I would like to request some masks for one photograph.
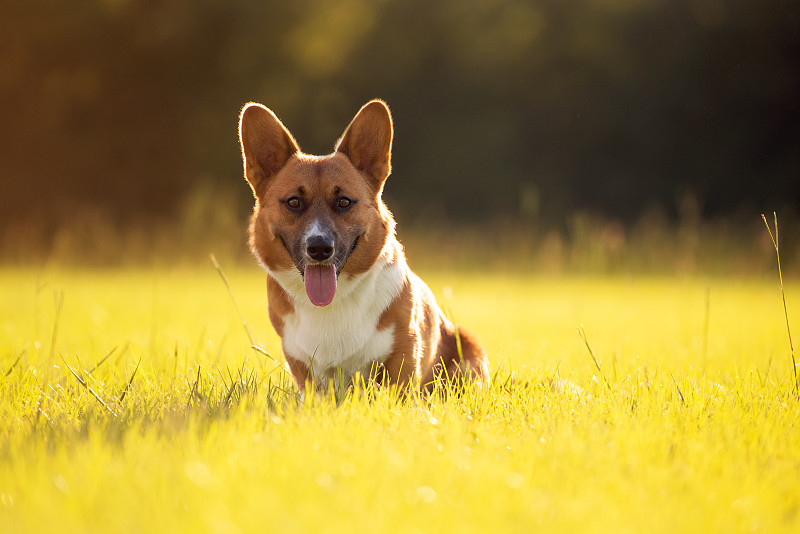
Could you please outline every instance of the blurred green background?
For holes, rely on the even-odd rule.
[[[652,267],[668,260],[670,270],[731,249],[747,264],[753,242],[762,253],[770,247],[759,213],[779,210],[787,253],[797,255],[800,196],[800,4],[795,0],[439,0],[256,1],[252,0],[4,0],[0,24],[0,251],[8,262],[59,254],[72,259],[85,253],[97,261],[133,260],[151,250],[228,241],[234,257],[245,250],[243,226],[252,202],[242,175],[236,127],[239,108],[249,100],[262,102],[278,114],[307,153],[327,154],[358,107],[371,97],[385,98],[395,117],[394,171],[384,195],[413,244],[415,234],[443,246],[428,230],[435,227],[452,236],[444,246],[460,250],[465,239],[483,239],[508,255],[538,253],[538,265],[556,269],[582,262],[602,269],[634,257]],[[662,252],[648,261],[637,242]]]

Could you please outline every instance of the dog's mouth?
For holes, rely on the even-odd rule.
[[[358,235],[347,253],[337,261],[335,257],[325,262],[316,262],[298,261],[286,245],[285,241],[281,238],[283,244],[295,264],[303,279],[307,296],[312,303],[317,306],[326,306],[330,304],[335,296],[338,277],[355,250],[362,236]]]

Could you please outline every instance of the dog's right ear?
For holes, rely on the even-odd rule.
[[[256,198],[260,198],[264,191],[267,181],[278,173],[292,155],[298,152],[299,148],[294,138],[272,111],[261,104],[249,103],[243,109],[240,116],[239,129],[239,135],[243,158],[244,174],[251,187]]]
[[[367,175],[379,194],[382,190],[384,183],[391,171],[391,149],[393,134],[393,124],[389,107],[382,101],[377,99],[369,102],[362,107],[351,122],[336,146],[337,151],[346,155],[357,169]]]

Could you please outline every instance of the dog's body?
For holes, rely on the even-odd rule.
[[[339,141],[333,154],[322,157],[303,154],[291,134],[271,111],[258,104],[247,104],[240,116],[240,133],[245,175],[254,192],[255,206],[250,228],[251,249],[267,271],[268,304],[270,321],[282,340],[285,358],[301,391],[309,380],[320,385],[337,376],[353,377],[357,373],[404,387],[430,389],[435,378],[463,379],[465,372],[481,384],[488,381],[488,360],[483,349],[470,334],[456,328],[443,314],[427,286],[407,266],[402,247],[395,237],[394,220],[380,198],[389,171],[393,129],[391,116],[384,102],[374,100],[362,107]]]

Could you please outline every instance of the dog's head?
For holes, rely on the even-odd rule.
[[[369,270],[381,253],[389,235],[394,231],[392,218],[381,199],[383,185],[389,174],[393,125],[388,107],[381,100],[373,100],[362,107],[345,131],[332,154],[325,156],[303,155],[294,138],[271,110],[259,104],[247,104],[240,115],[240,141],[243,155],[245,176],[255,195],[255,206],[250,228],[250,242],[253,253],[272,274],[295,270],[311,302],[318,306],[328,305],[334,298],[339,276],[351,277]]]

